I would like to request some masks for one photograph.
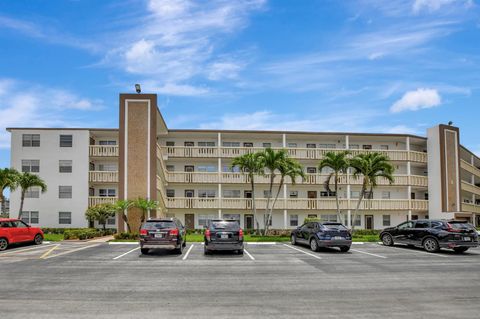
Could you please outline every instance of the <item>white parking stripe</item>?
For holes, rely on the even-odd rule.
[[[43,259],[48,259],[57,257],[68,254],[79,251],[90,248],[99,246],[99,244],[94,244],[96,245],[92,245],[86,246],[71,250],[59,253],[59,254],[49,256]]]
[[[322,259],[321,257],[305,251],[292,246],[291,245],[283,244],[284,246],[294,250],[298,251],[315,258],[318,259]]]
[[[132,252],[140,249],[140,247],[137,247],[129,251],[118,256],[113,258],[113,260],[116,260]]]
[[[22,249],[13,250],[1,253],[0,252],[0,256],[1,256],[9,254],[13,254],[13,253],[26,251],[38,249],[39,250],[49,247],[51,245],[38,245],[33,247]]]
[[[425,251],[419,250],[415,250],[417,249],[407,247],[403,248],[396,247],[392,246],[388,246],[388,248],[392,248],[398,250],[400,250],[407,253],[409,252],[426,255],[437,257],[447,258],[449,257],[448,255],[444,255],[437,253],[430,253]]]
[[[354,249],[351,249],[351,251],[353,251],[364,254],[370,255],[375,257],[382,258],[386,259],[388,257],[380,255],[367,252]]]
[[[182,259],[182,260],[186,260],[188,257],[188,256],[193,248],[194,246],[194,244],[191,244],[191,245]]]
[[[244,251],[248,256],[251,260],[255,260],[255,259],[245,248]]]

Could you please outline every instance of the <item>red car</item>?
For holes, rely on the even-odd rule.
[[[38,245],[43,243],[44,234],[41,229],[37,227],[32,227],[28,225],[22,221],[17,219],[7,218],[0,218],[0,251],[5,250],[11,244],[25,242],[32,242]]]

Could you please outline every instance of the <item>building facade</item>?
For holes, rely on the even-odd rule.
[[[323,185],[329,173],[328,169],[318,170],[318,164],[326,152],[348,150],[354,155],[369,152],[381,152],[389,157],[395,169],[395,182],[391,185],[385,180],[379,180],[379,184],[361,205],[359,217],[352,221],[360,190],[362,180],[354,178],[350,172],[341,176],[339,190],[340,204],[343,222],[363,229],[380,229],[397,224],[408,219],[425,218],[457,218],[466,219],[478,225],[480,221],[480,159],[461,145],[459,128],[440,124],[428,130],[426,137],[400,134],[325,133],[313,132],[203,130],[169,129],[158,111],[155,94],[120,94],[119,129],[69,129],[9,128],[11,135],[11,166],[19,170],[37,173],[46,181],[49,190],[42,194],[35,188],[28,191],[25,201],[23,218],[29,223],[46,227],[87,227],[84,213],[88,206],[124,199],[148,198],[158,201],[160,208],[152,216],[174,216],[182,220],[188,228],[202,228],[210,218],[237,218],[243,228],[254,228],[251,186],[246,175],[231,167],[232,160],[237,156],[267,148],[286,149],[290,157],[297,159],[305,167],[306,179],[293,182],[287,179],[273,212],[272,229],[290,229],[301,225],[306,217],[316,217],[326,221],[336,221],[336,206],[334,194],[328,193]],[[269,179],[269,175],[256,177],[256,190],[257,218],[261,224],[265,210]],[[11,193],[11,217],[18,211],[20,202],[19,190]],[[124,230],[126,225],[118,218],[109,220],[108,226]],[[135,228],[140,212],[133,209],[129,212]]]

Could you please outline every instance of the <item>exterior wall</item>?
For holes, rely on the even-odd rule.
[[[89,130],[27,130],[13,130],[11,137],[11,166],[21,171],[21,159],[40,159],[40,170],[39,175],[47,184],[47,192],[40,194],[40,198],[26,198],[24,204],[24,211],[39,211],[39,225],[50,227],[87,227],[87,222],[84,215],[88,202],[89,138]],[[22,134],[40,134],[40,147],[22,147]],[[17,216],[20,204],[20,190],[11,193],[11,216]],[[72,199],[59,199],[59,185],[72,186]],[[59,225],[59,211],[72,212],[72,225]],[[73,135],[73,147],[59,147],[59,134]],[[72,160],[72,173],[59,173],[59,160]]]

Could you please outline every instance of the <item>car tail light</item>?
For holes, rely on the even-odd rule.
[[[447,231],[450,232],[454,232],[458,233],[463,231],[461,229],[457,229],[453,228],[451,224],[449,223],[447,223]]]
[[[243,240],[243,231],[241,228],[239,231],[239,240]]]
[[[169,235],[172,236],[178,236],[179,232],[179,231],[176,227],[175,229],[171,229],[169,232]]]
[[[140,235],[146,235],[144,236],[148,235],[148,231],[145,229],[141,229],[140,231]]]
[[[211,233],[209,229],[206,229],[205,232],[206,239],[209,240],[211,239]]]

